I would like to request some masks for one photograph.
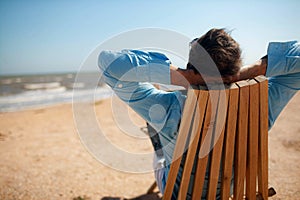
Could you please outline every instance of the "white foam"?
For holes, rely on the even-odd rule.
[[[57,88],[61,86],[60,82],[51,82],[49,83],[30,83],[24,84],[24,88],[28,90],[33,90],[44,89],[48,89]]]
[[[84,88],[85,87],[85,83],[80,82],[77,82],[73,83],[71,87],[74,88]]]
[[[34,107],[39,107],[43,106],[69,102],[93,102],[94,100],[98,100],[107,98],[111,97],[113,93],[111,89],[107,87],[100,87],[96,89],[76,90],[74,92],[69,90],[65,91],[65,87],[60,87],[64,90],[55,88],[44,90],[32,90],[17,94],[6,96],[0,96],[0,112],[14,111],[21,110]]]
[[[15,83],[21,83],[22,81],[22,79],[20,78],[16,78],[15,81]]]

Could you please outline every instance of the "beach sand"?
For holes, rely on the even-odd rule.
[[[102,164],[89,154],[80,141],[73,118],[72,104],[63,104],[45,108],[7,113],[0,113],[0,199],[6,200],[21,199],[93,199],[99,200],[105,197],[121,197],[132,198],[145,193],[154,180],[153,173],[137,174],[127,173],[114,170]],[[276,196],[271,198],[275,200],[284,199],[299,199],[300,195],[300,95],[299,92],[288,105],[270,132],[269,137],[269,186],[273,186],[277,192]],[[124,136],[115,124],[112,116],[111,99],[107,99],[96,103],[95,108],[98,120],[101,125],[109,134],[110,140],[128,151],[152,152],[152,148],[149,140],[143,140],[136,144],[132,137]],[[139,126],[144,126],[144,121],[130,111],[132,120]]]

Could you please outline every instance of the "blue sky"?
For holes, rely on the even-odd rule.
[[[87,1],[79,0],[0,0],[0,75],[11,74],[29,74],[77,71],[89,52],[102,42],[111,37],[128,30],[147,27],[155,27],[173,30],[192,38],[199,36],[214,27],[220,28],[224,27],[233,30],[232,35],[241,45],[245,64],[253,62],[265,53],[269,41],[299,40],[300,34],[300,11],[300,1],[296,0],[242,1],[175,1],[160,1],[156,0],[150,1],[133,0],[129,1],[121,0],[114,0],[100,1],[93,0]]]

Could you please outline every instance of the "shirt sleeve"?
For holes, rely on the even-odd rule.
[[[268,47],[268,65],[266,75],[269,80],[268,88],[269,87],[268,94],[269,92],[269,129],[271,128],[279,115],[284,108],[290,100],[297,92],[300,88],[300,43],[294,41],[290,42],[281,42],[283,43],[274,42],[270,43]]]
[[[281,75],[291,74],[300,72],[300,54],[299,56],[300,48],[300,44],[296,41],[292,41],[288,42],[273,42],[269,43],[268,50],[268,65],[266,75],[267,77],[271,77]]]
[[[159,134],[160,139],[163,146],[166,159],[171,161],[172,152],[176,142],[174,139],[177,134],[177,130],[181,117],[182,110],[185,100],[185,96],[178,91],[168,92],[154,88],[149,82],[153,82],[166,84],[170,84],[170,61],[166,56],[160,53],[135,50],[124,50],[119,52],[111,51],[102,51],[98,58],[98,64],[104,78],[105,83],[109,85],[120,99],[128,105],[146,121],[152,125]]]
[[[163,54],[155,52],[149,52],[137,50],[123,50],[118,52],[116,51],[102,51],[99,55],[98,60],[98,64],[100,68],[105,74],[110,76],[116,79],[121,81],[140,82],[152,82],[166,84],[170,84],[170,60]]]

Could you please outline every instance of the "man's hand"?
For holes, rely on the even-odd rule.
[[[188,76],[186,72],[187,71],[176,67],[172,65],[170,65],[170,72],[171,84],[173,85],[182,86],[187,89],[188,89],[188,88],[190,84],[189,80],[187,80],[187,76]]]
[[[188,89],[189,85],[204,85],[205,83],[205,82],[202,77],[199,73],[195,73],[195,71],[191,69],[181,69],[171,65],[170,68],[171,80],[171,84],[174,85],[182,86],[187,89]]]

